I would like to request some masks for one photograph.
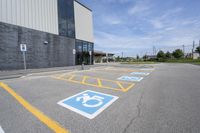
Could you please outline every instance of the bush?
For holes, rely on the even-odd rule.
[[[184,55],[183,51],[179,49],[176,49],[172,54],[174,58],[179,59],[183,57]]]

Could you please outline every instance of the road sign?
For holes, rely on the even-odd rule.
[[[140,77],[128,76],[123,76],[119,78],[118,79],[118,80],[129,81],[133,81],[140,82],[143,78],[144,77]]]
[[[20,51],[22,52],[26,52],[27,50],[26,44],[20,44]]]
[[[76,49],[73,49],[73,53],[75,56],[76,52]]]
[[[92,51],[89,51],[89,55],[91,56],[92,55]]]
[[[151,73],[143,72],[132,72],[131,75],[145,75],[146,76],[150,74]]]
[[[80,93],[63,100],[57,103],[60,105],[73,111],[90,119],[92,119],[96,117],[98,115],[115,101],[119,98],[118,97],[111,95],[102,93],[89,90],[87,90],[85,91]]]

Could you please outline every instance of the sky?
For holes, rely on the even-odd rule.
[[[177,48],[182,48],[182,45],[184,45],[190,50],[192,46],[193,40],[195,40],[197,46],[199,42],[200,36],[200,0],[79,0],[84,4],[89,7],[93,12],[94,36],[95,41],[94,44],[95,50],[97,50],[114,53],[119,56],[123,52],[124,56],[132,56],[148,54],[153,54],[153,46],[155,46],[157,51],[160,50],[165,50],[163,51],[171,50]]]

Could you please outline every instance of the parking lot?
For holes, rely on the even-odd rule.
[[[179,72],[172,70],[176,67],[161,64],[157,65],[124,65],[106,66],[92,67],[87,70],[69,70],[65,72],[47,73],[39,73],[33,74],[19,78],[0,81],[0,106],[0,127],[7,133],[14,133],[40,132],[44,133],[53,132],[90,133],[109,133],[142,132],[152,132],[159,131],[164,132],[169,125],[166,125],[162,128],[154,128],[157,127],[162,127],[157,120],[158,118],[155,114],[157,109],[158,115],[161,115],[156,103],[167,99],[170,100],[169,97],[175,94],[175,92],[171,92],[172,94],[163,94],[166,90],[159,95],[160,89],[166,88],[169,86],[179,88],[177,84],[172,84],[171,77],[166,78],[168,73]],[[194,112],[192,116],[191,123],[195,122],[190,129],[195,131],[199,131],[199,126],[195,126],[199,123],[197,116],[199,116],[196,111],[199,107],[192,107]],[[193,98],[200,99],[195,95],[199,94],[198,81],[192,88],[196,89]],[[199,76],[195,74],[195,71],[199,71],[199,67],[193,66],[185,66],[194,68],[193,74],[198,80]],[[153,92],[158,95],[155,96],[157,101],[152,97],[148,96]],[[174,76],[173,77],[178,82],[182,80],[175,76]],[[166,108],[171,106],[164,104],[158,106],[160,107],[164,106]],[[148,114],[148,117],[144,117],[145,119],[140,120],[138,119]],[[178,125],[171,125],[173,130]],[[154,105],[156,110],[150,110]],[[170,104],[172,102],[174,97],[171,97]],[[199,102],[196,102],[192,104],[199,105]],[[165,118],[165,120],[173,117],[168,114],[170,118]],[[144,115],[141,114],[148,110]],[[181,72],[182,76],[186,74]],[[177,123],[181,126],[182,126],[182,123]],[[184,72],[186,68],[182,68]],[[185,105],[190,101],[186,101]],[[158,90],[153,91],[155,88]],[[194,121],[193,117],[196,117]],[[152,122],[152,126],[149,122]],[[151,114],[147,113],[154,112]]]

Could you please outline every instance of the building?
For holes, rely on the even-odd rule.
[[[100,63],[111,62],[115,62],[115,58],[113,53],[107,53],[100,51],[95,50],[94,53],[94,63]]]
[[[94,48],[92,11],[87,7],[75,0],[0,0],[0,70],[23,69],[23,55],[20,49],[20,44],[26,44],[27,50],[25,53],[27,67],[28,69],[35,68],[58,67],[77,65],[84,63],[89,65],[93,60],[93,50]]]

